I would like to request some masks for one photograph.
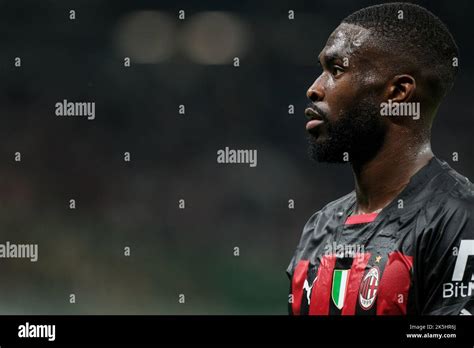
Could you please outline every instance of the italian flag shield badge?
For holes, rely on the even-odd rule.
[[[342,309],[346,292],[349,276],[350,270],[341,270],[335,269],[333,275],[332,289],[331,296],[334,303],[338,309]]]

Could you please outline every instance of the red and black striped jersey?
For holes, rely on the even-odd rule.
[[[356,203],[355,191],[327,205],[311,217],[305,226],[295,253],[287,269],[290,280],[289,313],[295,315],[402,315],[406,314],[423,315],[443,315],[474,314],[474,218],[474,196],[473,185],[469,180],[452,169],[446,162],[434,158],[415,174],[402,192],[378,214],[351,215]]]

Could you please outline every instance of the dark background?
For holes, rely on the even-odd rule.
[[[380,1],[237,1],[226,4],[220,1],[116,1],[0,1],[0,110],[1,114],[0,141],[0,243],[38,243],[39,261],[0,259],[0,314],[286,314],[288,281],[285,271],[307,219],[315,211],[354,188],[350,166],[311,163],[307,155],[304,109],[307,89],[320,72],[315,61],[327,38],[344,17],[356,10]],[[460,72],[457,82],[440,109],[434,126],[432,143],[435,154],[464,175],[474,177],[472,138],[472,90],[473,56],[471,24],[468,19],[474,9],[474,3],[467,1],[419,1],[447,24],[461,49]],[[55,117],[55,103],[63,100],[96,102],[96,119]],[[216,163],[216,151],[226,147],[258,150],[258,167]],[[22,57],[22,68],[14,68],[14,57]],[[123,57],[131,57],[131,68],[123,67]],[[185,104],[186,115],[178,114],[178,104]],[[131,152],[132,162],[122,160],[125,151]],[[21,152],[22,162],[14,162],[14,152]],[[178,199],[185,199],[186,209],[178,209]],[[186,20],[176,18],[180,9],[185,10]],[[69,209],[69,199],[76,199],[76,210]],[[240,58],[240,68],[232,66],[233,57]],[[131,257],[123,256],[125,246],[131,247]],[[69,10],[76,10],[76,20],[69,20]],[[295,20],[288,20],[288,10],[295,10]],[[295,209],[288,209],[288,199],[295,199]],[[76,294],[76,304],[69,304],[69,294]],[[295,105],[295,114],[287,114],[289,104]],[[452,152],[459,153],[459,162],[452,162]],[[178,294],[185,294],[185,304],[178,303]],[[234,247],[240,247],[240,256],[234,256]]]

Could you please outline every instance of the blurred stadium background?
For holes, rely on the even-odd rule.
[[[288,282],[285,272],[308,216],[328,202],[352,190],[353,185],[350,167],[313,163],[307,158],[304,112],[306,89],[320,73],[315,61],[329,34],[347,14],[377,1],[232,1],[199,1],[199,5],[190,1],[0,1],[1,63],[0,243],[39,243],[39,261],[0,259],[0,314],[286,314]],[[457,83],[440,110],[433,131],[434,152],[467,177],[474,178],[472,91],[473,56],[472,31],[464,15],[473,13],[474,3],[467,1],[419,1],[448,24],[461,50],[461,71]],[[64,100],[96,102],[96,120],[54,117],[54,103]],[[226,147],[258,150],[258,167],[216,164],[216,150]],[[77,200],[77,210],[70,210],[68,204],[71,197]],[[123,152],[130,151],[132,162],[123,162]],[[22,58],[22,68],[14,68],[14,57]],[[123,57],[131,57],[131,68],[123,67]],[[186,209],[178,210],[178,199],[186,199]],[[185,104],[186,115],[178,115],[178,104]],[[124,246],[131,246],[131,257],[123,257]],[[20,164],[13,160],[17,150],[23,155]],[[288,104],[295,104],[295,115],[288,114]],[[295,210],[288,209],[288,199],[295,199]],[[451,162],[453,151],[459,153],[459,162]],[[76,10],[76,20],[69,20],[69,10]],[[185,10],[185,20],[178,20],[178,10]],[[295,20],[288,20],[288,10],[295,10]],[[240,57],[240,67],[233,67],[233,57]],[[76,294],[76,304],[69,304],[70,293]],[[185,305],[178,302],[178,294],[185,294]],[[241,248],[238,258],[233,253],[235,246]]]

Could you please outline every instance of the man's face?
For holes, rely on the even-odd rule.
[[[309,120],[306,125],[309,136],[311,157],[319,161],[332,162],[363,162],[373,157],[383,144],[386,129],[386,125],[380,116],[380,107],[383,82],[381,76],[383,72],[374,61],[383,59],[376,50],[370,47],[371,34],[368,30],[358,26],[343,23],[332,33],[319,56],[320,63],[323,70],[321,74],[307,91],[307,95],[311,102],[305,112]]]

